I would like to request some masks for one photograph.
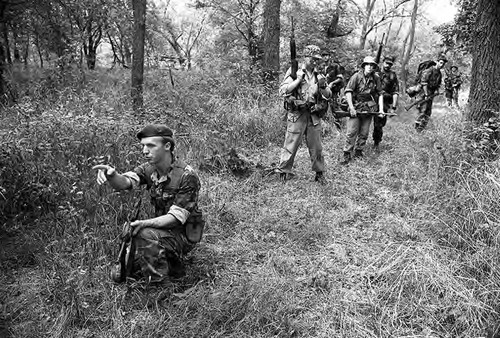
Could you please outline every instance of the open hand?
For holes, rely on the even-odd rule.
[[[98,184],[101,185],[107,181],[107,178],[116,175],[116,170],[112,167],[108,165],[100,164],[92,167],[93,170],[98,170],[97,179]]]
[[[353,118],[357,117],[357,113],[355,109],[353,108],[349,108],[350,116]]]

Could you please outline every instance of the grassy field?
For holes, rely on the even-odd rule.
[[[285,128],[280,121],[279,99],[267,93],[266,89],[242,83],[236,88],[226,86],[223,77],[204,84],[202,74],[188,74],[171,88],[161,74],[148,74],[145,114],[136,117],[129,108],[127,75],[117,72],[105,74],[82,74],[64,78],[66,85],[44,76],[28,88],[28,95],[18,105],[2,110],[0,133],[0,193],[1,221],[0,337],[449,337],[483,337],[496,326],[500,312],[499,222],[500,170],[496,159],[485,160],[493,145],[483,142],[485,129],[467,130],[460,119],[460,112],[446,108],[439,101],[428,131],[418,135],[413,129],[414,110],[389,120],[380,154],[371,150],[371,139],[365,157],[345,167],[338,165],[344,136],[326,121],[324,141],[328,183],[324,187],[313,182],[306,147],[302,147],[296,159],[296,177],[283,185],[272,172],[277,162]],[[134,136],[141,125],[151,122],[165,122],[177,130],[179,155],[200,169],[202,188],[200,204],[208,221],[203,241],[189,255],[187,277],[161,287],[142,284],[114,285],[108,278],[109,264],[115,259],[121,225],[131,215],[135,199],[148,197],[145,192],[113,193],[109,187],[97,187],[91,165],[104,160],[124,172],[140,162],[140,151]],[[233,175],[225,154],[232,148],[250,164],[245,175]]]

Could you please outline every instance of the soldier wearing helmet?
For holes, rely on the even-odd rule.
[[[458,67],[454,65],[455,66],[451,66],[450,70],[446,77],[444,81],[445,85],[445,96],[447,100],[448,106],[451,107],[453,102],[457,108],[459,107],[458,102],[458,93],[460,89],[462,82],[461,75],[459,71],[458,72]]]
[[[347,122],[347,129],[346,142],[343,150],[344,152],[341,164],[348,164],[351,160],[352,153],[354,150],[354,157],[358,158],[363,156],[363,150],[369,134],[372,117],[372,114],[362,114],[358,115],[356,111],[377,112],[382,116],[383,112],[383,91],[381,82],[379,76],[374,72],[378,65],[373,57],[367,55],[364,59],[361,65],[361,69],[350,78],[345,89],[345,96],[349,108],[350,116]]]

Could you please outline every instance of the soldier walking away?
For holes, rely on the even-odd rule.
[[[441,70],[445,65],[447,61],[446,56],[441,54],[438,58],[434,66],[429,67],[423,71],[418,83],[420,90],[417,96],[417,101],[423,101],[416,106],[419,112],[415,124],[415,129],[419,132],[423,131],[426,127],[432,113],[433,95],[433,94],[437,93],[442,81],[442,75]]]
[[[394,57],[386,56],[384,59],[382,70],[378,74],[381,80],[383,93],[384,112],[394,113],[397,108],[397,104],[399,95],[399,84],[397,76],[395,72],[391,70],[394,62]],[[378,148],[383,136],[383,128],[387,122],[387,115],[381,116],[375,115],[373,118],[374,127],[373,132],[374,147],[378,150]]]
[[[131,171],[121,174],[114,168],[108,165],[97,165],[92,168],[98,170],[97,181],[100,185],[107,182],[117,191],[122,190],[135,189],[145,185],[149,190],[155,213],[154,217],[135,221],[130,224],[132,247],[136,248],[128,257],[134,257],[133,263],[132,276],[126,276],[137,278],[145,277],[151,281],[161,281],[169,277],[178,278],[185,274],[183,256],[188,252],[201,240],[204,224],[201,212],[198,208],[198,197],[200,189],[200,181],[194,170],[188,165],[174,156],[175,143],[172,130],[163,125],[147,125],[136,135],[142,146],[142,152],[147,162],[135,168]],[[118,282],[125,280],[119,271],[111,271],[111,277]]]
[[[458,109],[459,108],[458,101],[458,95],[462,82],[461,75],[458,70],[458,66],[452,66],[444,81],[445,85],[445,95],[449,107],[452,107],[452,101]]]
[[[308,45],[303,52],[303,63],[297,72],[295,80],[291,75],[291,67],[286,73],[279,90],[281,96],[285,97],[286,101],[287,113],[286,119],[287,123],[287,127],[284,144],[280,156],[280,163],[277,171],[280,175],[280,180],[285,181],[291,177],[293,164],[296,154],[304,136],[306,140],[306,144],[309,150],[310,159],[312,164],[312,170],[316,173],[314,180],[322,184],[327,183],[324,176],[325,166],[322,150],[321,129],[321,115],[326,113],[327,101],[332,95],[330,88],[327,87],[325,77],[317,73],[316,68],[321,57],[319,47],[312,45]],[[319,111],[317,108],[319,102],[326,103],[326,109]]]
[[[371,113],[384,114],[383,107],[383,94],[382,85],[379,76],[374,72],[378,65],[373,57],[367,55],[364,59],[361,65],[361,69],[350,78],[345,89],[345,95],[349,110],[350,116],[347,122],[347,129],[346,142],[343,151],[343,160],[339,163],[345,165],[351,161],[351,156],[354,149],[354,157],[362,157],[365,144],[369,134],[372,117]]]

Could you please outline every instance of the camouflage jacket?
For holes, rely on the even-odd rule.
[[[351,77],[348,82],[345,88],[345,93],[351,92],[353,97],[353,102],[354,104],[371,101],[377,101],[379,95],[383,95],[383,90],[380,78],[377,74],[373,73],[369,76],[365,76],[364,70],[360,70]]]
[[[382,84],[382,88],[385,94],[393,95],[399,93],[399,84],[397,76],[395,72],[391,70],[387,71],[383,71],[379,73],[379,75],[381,79]]]
[[[134,189],[141,185],[146,185],[150,192],[151,202],[154,207],[155,213],[155,217],[170,214],[176,218],[188,230],[193,227],[201,227],[202,229],[204,224],[201,212],[198,207],[198,198],[201,185],[198,176],[192,168],[181,161],[177,160],[172,164],[172,169],[167,175],[161,176],[152,164],[145,163],[137,167],[132,171],[123,174],[131,179]],[[188,238],[191,236],[187,233]]]
[[[430,93],[431,94],[438,90],[441,84],[442,78],[442,74],[440,70],[434,67],[431,67],[423,71],[420,83],[422,86],[427,85],[427,87]]]
[[[461,75],[459,74],[448,74],[444,81],[445,85],[445,89],[450,90],[455,89],[453,88],[459,89],[462,83]]]

